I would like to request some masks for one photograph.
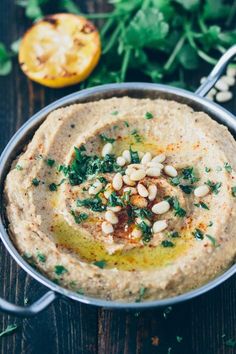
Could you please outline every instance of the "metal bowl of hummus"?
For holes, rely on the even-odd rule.
[[[3,152],[0,160],[1,212],[0,231],[2,241],[12,256],[25,271],[50,290],[35,303],[27,307],[21,307],[0,299],[0,310],[20,316],[32,316],[44,309],[60,295],[88,304],[112,308],[140,309],[170,305],[193,298],[215,287],[235,273],[236,239],[235,235],[236,219],[236,123],[233,115],[204,97],[219,77],[227,64],[236,53],[236,45],[224,54],[207,79],[195,93],[163,85],[144,83],[127,83],[106,85],[80,91],[54,102],[30,118],[13,137]]]

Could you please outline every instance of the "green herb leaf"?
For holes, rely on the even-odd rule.
[[[170,237],[176,238],[180,237],[179,233],[180,232],[174,231],[170,233]]]
[[[131,133],[131,134],[134,138],[136,143],[139,143],[143,141],[143,137],[140,135],[136,129],[134,129]]]
[[[90,198],[82,200],[77,199],[77,206],[85,206],[83,207],[93,210],[91,211],[100,212],[106,210],[106,205],[102,204],[102,201],[100,197],[97,196],[93,198]]]
[[[8,75],[11,72],[12,68],[12,63],[10,58],[10,54],[7,50],[4,44],[0,42],[0,76],[4,76]]]
[[[199,208],[203,208],[204,209],[209,210],[209,207],[207,206],[208,205],[203,202],[198,202],[200,203],[194,203],[195,206]]]
[[[136,298],[135,302],[141,302],[143,299],[148,289],[144,287],[141,287],[139,290],[139,295],[137,299]]]
[[[73,210],[71,210],[71,213],[76,223],[79,224],[88,218],[88,214],[84,213],[78,213]]]
[[[199,179],[196,175],[196,173],[193,167],[189,167],[184,169],[183,168],[182,173],[183,179],[188,180],[189,180],[191,184],[192,184],[198,181]]]
[[[194,232],[192,233],[197,240],[202,240],[204,238],[204,234],[200,229],[196,228]]]
[[[93,264],[102,269],[106,267],[107,263],[105,260],[100,260],[102,261],[95,261]]]
[[[151,227],[147,225],[143,220],[142,222],[137,225],[137,226],[142,232],[142,239],[143,243],[147,243],[151,240],[153,235],[152,236],[152,231]]]
[[[111,115],[118,115],[119,113],[119,111],[115,111],[111,112]]]
[[[19,171],[23,170],[23,167],[21,165],[17,164],[15,167],[15,169]]]
[[[108,137],[104,134],[101,134],[99,135],[102,141],[108,143],[109,142],[110,143],[114,143],[115,141],[115,139],[114,138],[110,138]]]
[[[50,184],[49,185],[49,190],[52,191],[57,191],[58,187],[57,189],[57,184],[53,183],[52,183]]]
[[[167,197],[163,198],[168,201],[171,206],[174,210],[175,212],[175,216],[183,217],[186,216],[186,212],[180,205],[179,201],[177,197],[172,197],[167,196]]]
[[[70,0],[59,0],[59,5],[61,9],[66,11],[70,13],[77,14],[81,14],[81,12],[78,6],[74,1]]]
[[[9,334],[15,331],[18,327],[16,324],[11,324],[7,326],[7,328],[0,333],[0,337],[1,337],[5,335]]]
[[[167,247],[171,248],[175,246],[175,244],[171,241],[167,240],[163,240],[161,243],[162,246],[166,248],[169,248]]]
[[[215,238],[212,236],[208,234],[205,234],[206,237],[210,240],[214,247],[219,247],[219,246]]]
[[[174,177],[170,179],[170,183],[175,186],[178,186],[180,183],[180,177]]]
[[[146,112],[145,115],[145,119],[149,120],[153,118],[154,117],[152,113],[148,112]]]
[[[62,275],[68,272],[68,270],[62,265],[56,265],[54,268],[54,270],[55,274],[60,275]]]
[[[236,197],[236,186],[235,186],[231,188],[231,193],[233,197]]]
[[[40,180],[36,178],[33,178],[32,180],[32,184],[37,187],[40,183]]]
[[[209,186],[212,192],[217,195],[219,193],[220,187],[223,185],[221,184],[223,183],[219,182],[216,183],[209,180],[205,183],[205,184]]]
[[[185,185],[179,185],[179,186],[184,193],[187,194],[191,194],[193,191],[194,187],[193,186]]]
[[[54,159],[50,159],[50,158],[46,160],[47,165],[51,167],[54,166],[55,162],[55,160]]]
[[[227,172],[230,173],[232,172],[232,166],[228,164],[230,163],[227,162],[225,164],[224,162],[224,167]]]
[[[205,172],[209,173],[211,170],[209,167],[205,167]]]
[[[37,257],[40,262],[45,263],[46,261],[46,255],[40,252],[37,252]]]

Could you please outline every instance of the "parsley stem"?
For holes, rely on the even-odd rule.
[[[167,71],[170,69],[175,59],[182,47],[185,41],[186,37],[185,32],[180,38],[175,47],[173,51],[168,60],[164,66],[164,70]]]
[[[105,23],[100,32],[101,38],[104,38],[105,35],[112,25],[114,20],[114,18],[109,18]]]
[[[197,49],[197,52],[199,56],[200,57],[205,61],[213,65],[214,65],[219,61],[214,58],[210,56],[201,50],[199,49]]]
[[[131,50],[131,48],[128,48],[125,52],[123,59],[121,70],[121,74],[120,76],[121,82],[124,82],[125,80],[127,70],[130,58]]]
[[[116,28],[113,33],[109,40],[109,41],[103,50],[103,54],[105,54],[111,49],[115,42],[118,36],[122,26],[121,23],[116,27]]]
[[[100,13],[88,14],[84,14],[85,17],[89,19],[105,19],[117,17],[121,16],[119,13],[115,12],[111,12],[109,13]]]

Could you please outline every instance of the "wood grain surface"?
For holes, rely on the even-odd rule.
[[[5,315],[0,315],[0,331],[9,325],[15,323],[19,326],[15,333],[0,338],[0,354],[89,354],[153,354],[229,354],[236,353],[236,348],[231,348],[225,345],[225,339],[236,338],[236,275],[208,294],[174,307],[169,313],[165,315],[165,309],[161,310],[151,309],[141,313],[106,310],[81,304],[68,300],[58,300],[45,311],[34,318],[28,319],[19,319]],[[14,133],[32,114],[52,101],[77,90],[77,86],[61,90],[47,89],[31,82],[20,71],[19,66],[15,63],[13,71],[9,76],[0,78],[0,147],[1,151]],[[9,255],[0,242],[0,296],[15,303],[23,305],[26,297],[30,304],[46,292],[46,288],[27,275],[15,262]],[[25,17],[22,9],[15,5],[15,0],[0,0],[0,40],[8,44],[19,38],[29,25]],[[107,1],[87,1],[77,1],[84,10],[93,12],[107,10]],[[236,99],[224,107],[236,112]],[[176,336],[181,336],[183,340],[179,343]]]

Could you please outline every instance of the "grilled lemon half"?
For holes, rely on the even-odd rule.
[[[101,54],[101,44],[99,34],[95,26],[84,17],[72,14],[66,14],[65,13],[48,16],[39,21],[30,28],[25,34],[21,42],[19,50],[19,63],[24,73],[32,80],[48,87],[57,88],[63,87],[79,83],[88,77],[97,64]]]

